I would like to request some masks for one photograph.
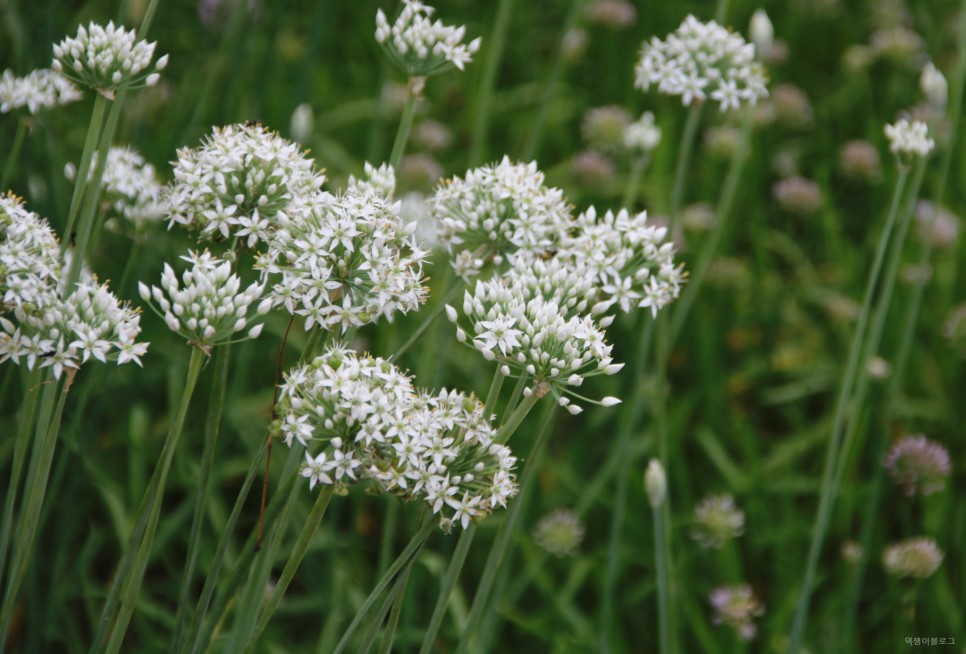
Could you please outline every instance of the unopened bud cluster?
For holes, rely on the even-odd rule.
[[[456,27],[445,25],[440,20],[432,21],[431,17],[435,10],[418,0],[403,0],[403,10],[391,26],[386,16],[381,9],[377,11],[375,38],[392,60],[410,76],[429,76],[454,67],[463,70],[465,65],[479,49],[481,41],[478,37],[467,44],[463,42],[465,26]]]
[[[889,142],[890,151],[902,161],[915,157],[925,157],[931,152],[935,144],[934,140],[929,137],[929,129],[925,122],[917,121],[910,122],[905,119],[900,119],[896,124],[886,124],[884,131]]]
[[[86,27],[80,24],[76,37],[68,37],[53,47],[54,59],[52,66],[54,70],[112,99],[115,91],[122,86],[154,85],[160,77],[159,72],[167,66],[168,56],[162,56],[151,66],[156,44],[137,39],[135,32],[116,26],[111,21],[106,27],[93,23]]]
[[[252,325],[253,320],[271,310],[271,299],[263,298],[264,284],[254,283],[242,290],[240,278],[232,272],[231,263],[217,258],[206,251],[200,254],[193,252],[181,258],[192,266],[183,272],[180,283],[171,265],[165,264],[161,279],[161,287],[149,287],[143,283],[138,284],[140,295],[165,321],[169,329],[185,337],[189,343],[207,351],[216,345],[258,337],[264,324]],[[244,336],[236,337],[239,332],[245,332]]]

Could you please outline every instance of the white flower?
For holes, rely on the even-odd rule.
[[[430,21],[434,9],[418,0],[403,0],[404,6],[394,23],[390,25],[386,16],[381,9],[377,11],[375,38],[392,60],[410,76],[430,76],[453,67],[463,70],[465,65],[479,49],[481,41],[479,37],[466,44],[462,42],[465,34],[465,26],[454,27],[445,25],[440,21]]]
[[[391,321],[397,311],[405,313],[418,307],[425,299],[427,290],[423,285],[422,263],[428,253],[416,245],[411,235],[416,224],[405,224],[399,216],[400,205],[373,193],[361,193],[350,188],[345,195],[336,196],[323,192],[316,193],[290,212],[290,216],[280,220],[280,227],[271,237],[267,254],[262,257],[259,264],[269,276],[281,276],[271,287],[271,296],[276,305],[284,305],[288,312],[306,317],[306,329],[318,324],[328,329],[345,329],[375,322],[382,316]]]
[[[81,91],[68,79],[63,75],[50,69],[37,69],[22,78],[15,77],[11,70],[5,70],[0,78],[0,113],[5,113],[25,106],[31,114],[36,114],[43,110],[49,109],[79,100],[82,96]]]
[[[695,99],[702,101],[709,96],[719,102],[722,111],[745,102],[754,105],[757,99],[767,95],[765,71],[754,59],[754,46],[745,42],[741,36],[728,30],[714,22],[703,23],[689,15],[678,29],[664,40],[654,38],[643,46],[636,70],[636,86],[645,91],[656,84],[659,92],[670,95],[680,95],[684,104],[689,105]]]
[[[180,285],[172,267],[165,263],[160,288],[139,284],[140,295],[165,321],[169,328],[185,337],[190,344],[207,350],[216,345],[258,337],[262,325],[252,325],[253,320],[270,310],[271,300],[262,298],[265,284],[253,283],[242,291],[240,278],[232,272],[231,263],[217,258],[206,251],[200,254],[193,252],[181,258],[192,265],[182,273]],[[238,332],[248,332],[242,336],[234,338]]]
[[[709,600],[714,611],[713,622],[717,624],[726,624],[735,629],[742,640],[749,641],[753,639],[757,631],[754,619],[764,614],[764,607],[748,584],[739,585],[715,588],[709,595]]]
[[[948,100],[948,87],[946,79],[933,63],[929,62],[925,66],[922,71],[920,78],[920,87],[923,93],[926,97],[930,106],[937,115],[942,115],[945,111]]]
[[[365,162],[364,167],[365,179],[358,179],[350,174],[347,192],[359,194],[369,194],[376,195],[391,201],[395,193],[396,182],[394,169],[388,164],[383,164],[377,168],[368,162]]]
[[[624,146],[633,152],[638,153],[644,153],[649,152],[655,148],[660,142],[661,138],[661,130],[655,123],[653,113],[648,111],[643,113],[639,119],[629,125],[624,129],[623,138]]]
[[[52,66],[54,70],[65,75],[80,84],[93,89],[111,99],[118,88],[151,85],[157,82],[159,72],[165,68],[168,59],[166,54],[151,66],[156,44],[137,40],[135,31],[117,27],[111,22],[106,27],[91,22],[87,28],[79,25],[76,37],[68,37],[53,47],[54,59]]]
[[[325,181],[325,176],[315,170],[313,161],[305,157],[298,145],[286,140],[259,124],[238,124],[217,129],[196,149],[181,148],[174,169],[174,182],[165,189],[164,197],[170,217],[170,226],[176,223],[200,231],[201,239],[238,238],[251,247],[267,239],[294,202],[302,200],[316,192]]]
[[[890,150],[901,160],[914,157],[925,157],[931,152],[935,144],[929,136],[928,126],[924,122],[918,121],[910,122],[905,119],[900,119],[896,124],[886,124],[884,130],[890,145]]]
[[[102,180],[104,201],[110,203],[115,213],[130,223],[136,232],[144,232],[148,226],[159,222],[165,214],[165,208],[161,200],[161,185],[154,166],[147,162],[141,154],[131,146],[112,146],[109,150]],[[76,175],[76,167],[71,163],[65,169],[66,176],[73,181]],[[95,151],[88,177],[93,177],[98,158]]]
[[[30,310],[30,306],[43,302],[42,296],[55,291],[62,274],[63,267],[57,240],[47,221],[24,208],[22,200],[11,194],[0,196],[0,310],[0,314],[19,309]]]
[[[772,23],[764,9],[759,8],[753,13],[750,24],[749,31],[751,39],[755,46],[759,60],[767,57],[771,49],[774,38],[774,29]]]
[[[499,264],[507,254],[519,251],[541,254],[554,248],[571,221],[569,208],[561,190],[544,186],[544,175],[536,168],[536,163],[516,164],[505,158],[499,164],[486,166],[468,171],[463,179],[454,178],[441,184],[430,200],[430,209],[439,226],[438,236],[454,260],[453,265],[459,275],[466,278],[478,273],[488,261]]]

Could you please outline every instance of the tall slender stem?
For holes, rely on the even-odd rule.
[[[664,525],[664,510],[665,502],[652,510],[655,556],[655,566],[657,573],[658,603],[659,648],[660,654],[670,654],[671,650],[670,641],[670,618],[669,611],[670,601],[668,563],[665,554],[665,545],[666,539]]]
[[[400,122],[389,161],[390,166],[394,169],[398,168],[399,163],[404,153],[416,110],[422,91],[422,86],[425,82],[425,77],[411,77],[407,86],[407,99]]]
[[[61,246],[64,251],[72,240],[75,223],[84,196],[88,189],[91,163],[104,126],[104,121],[108,100],[100,94],[96,94],[84,146],[74,182],[74,186],[66,226],[62,232],[63,240]]]
[[[849,351],[846,370],[841,383],[835,406],[832,432],[827,451],[822,483],[820,501],[807,560],[805,573],[791,630],[788,654],[798,654],[801,647],[819,558],[830,520],[834,499],[834,476],[839,457],[846,410],[852,392],[878,278],[896,219],[901,196],[906,186],[908,171],[901,168],[895,188],[888,216],[880,238],[872,268],[869,273],[862,307]]]
[[[476,532],[477,525],[473,523],[461,533],[449,564],[442,580],[440,592],[429,624],[424,635],[419,654],[428,654],[432,651],[437,634],[448,607],[450,597],[458,579]]]
[[[188,543],[186,562],[177,607],[172,651],[180,651],[189,613],[191,588],[201,543],[201,532],[211,472],[213,466],[225,394],[230,357],[230,345],[223,345],[217,349],[215,356],[215,368],[211,394],[206,422],[197,493]]]
[[[10,148],[0,181],[0,192],[6,192],[8,183],[13,170],[19,157],[19,153],[28,130],[28,122],[26,118],[22,117],[19,121],[13,144]]]
[[[484,64],[479,96],[474,104],[475,112],[471,153],[469,167],[479,166],[486,155],[486,147],[490,113],[498,66],[501,59],[506,39],[506,35],[513,6],[515,0],[499,0],[494,26],[487,40],[486,49],[486,58]]]
[[[688,170],[703,106],[701,103],[692,103],[688,113],[678,152],[669,210],[669,226],[672,231],[676,227],[683,201],[684,185]]]
[[[192,348],[185,384],[177,413],[170,427],[159,460],[142,501],[137,520],[130,536],[102,613],[90,653],[108,652],[115,653],[120,650],[127,627],[133,614],[141,583],[148,564],[161,506],[166,479],[182,432],[187,412],[205,357],[204,352],[198,348]]]
[[[624,195],[622,199],[621,206],[631,211],[636,200],[640,189],[640,184],[644,173],[650,161],[650,153],[642,153],[635,157],[631,169],[629,173]]]

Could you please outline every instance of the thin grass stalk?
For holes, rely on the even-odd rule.
[[[291,554],[266,605],[262,610],[247,645],[242,651],[246,653],[253,652],[260,636],[263,632],[282,599],[308,549],[309,545],[321,522],[334,492],[334,486],[330,485],[321,491],[294,546]]]
[[[501,525],[487,559],[481,579],[476,592],[466,624],[460,638],[456,654],[465,654],[470,646],[487,604],[494,580],[506,553],[526,501],[535,486],[536,474],[551,433],[551,429],[556,413],[556,404],[549,406],[546,415],[538,431],[520,481],[520,491],[513,500]]]
[[[179,440],[181,436],[188,407],[204,361],[204,352],[198,348],[192,348],[186,379],[179,407],[168,433],[157,465],[142,500],[137,519],[122,556],[100,618],[90,654],[119,651],[129,622],[133,614],[137,596],[148,562],[167,475]]]
[[[555,96],[563,68],[567,36],[576,25],[584,0],[572,0],[571,4],[563,25],[560,30],[560,38],[550,71],[530,132],[523,150],[523,160],[530,161],[537,157],[542,142],[544,129],[549,108]]]
[[[415,562],[414,556],[397,577],[388,593],[374,616],[369,629],[362,643],[358,649],[358,654],[368,654],[379,635],[382,624],[386,621],[386,617],[394,606],[402,600],[412,568]],[[388,633],[384,632],[384,640]]]
[[[4,192],[8,189],[7,185],[20,153],[28,128],[28,122],[25,117],[21,117],[18,121],[18,126],[15,134],[14,141],[9,151],[0,181],[0,192]]]
[[[442,580],[440,592],[429,624],[425,632],[419,654],[429,654],[432,650],[435,643],[436,637],[450,602],[450,597],[458,579],[465,561],[477,529],[476,523],[472,523],[461,533],[449,564]]]
[[[245,587],[238,602],[238,606],[227,651],[239,652],[250,642],[261,608],[269,578],[293,511],[298,501],[301,489],[299,485],[293,484],[278,519],[277,524],[267,540],[267,544],[258,539],[265,546],[257,547]],[[295,470],[302,458],[302,448],[292,447],[286,461],[286,476],[297,476]]]
[[[61,244],[62,250],[66,250],[71,241],[75,224],[82,200],[93,181],[88,182],[92,160],[104,127],[104,120],[108,101],[103,95],[96,93],[94,103],[83,150],[74,182],[74,186],[66,225],[62,234],[63,240]]]
[[[362,605],[340,640],[333,654],[342,654],[345,650],[356,631],[378,600],[385,592],[393,579],[410,560],[415,557],[426,541],[435,526],[433,520],[428,520],[415,535],[404,550],[384,573]]]
[[[188,543],[186,562],[177,607],[172,651],[179,651],[182,643],[188,619],[193,578],[201,543],[201,533],[212,468],[214,461],[226,388],[231,349],[229,344],[218,347],[215,356],[215,368],[211,394],[206,422],[197,493]]]
[[[834,502],[833,487],[834,476],[839,457],[846,410],[855,381],[860,355],[863,349],[872,303],[882,265],[897,217],[899,204],[906,185],[908,170],[900,169],[887,219],[878,244],[873,264],[868,276],[863,303],[850,347],[846,368],[836,401],[831,438],[828,445],[820,493],[820,503],[813,530],[802,587],[799,596],[790,635],[788,654],[798,654],[801,648],[819,557],[826,535]]]
[[[25,481],[23,501],[19,511],[14,532],[17,538],[11,557],[0,613],[0,653],[4,648],[7,635],[13,615],[20,586],[29,568],[33,548],[42,514],[42,510],[65,402],[72,382],[75,370],[67,370],[67,378],[62,384],[49,377],[40,402],[40,415],[35,426],[35,440]]]
[[[10,538],[13,526],[14,509],[28,449],[31,441],[29,434],[33,431],[38,409],[38,401],[41,395],[39,385],[42,378],[42,371],[39,367],[27,373],[25,392],[15,438],[14,450],[9,475],[8,489],[4,502],[4,509],[0,534],[0,587],[2,587],[5,576],[5,565],[11,542]],[[8,372],[12,373],[15,368],[9,367]]]
[[[412,568],[416,560],[414,556],[404,570],[397,582],[399,589],[395,590],[389,617],[379,649],[379,654],[391,654],[400,617],[405,594]]]
[[[406,351],[422,336],[441,314],[447,304],[458,292],[464,288],[464,281],[458,280],[454,285],[450,287],[443,298],[436,307],[434,307],[405,343],[395,352],[394,359],[399,360]]]
[[[671,320],[669,338],[669,345],[673,347],[706,277],[712,261],[718,250],[722,239],[727,230],[739,183],[747,160],[753,123],[753,108],[746,107],[743,114],[739,145],[732,157],[722,193],[715,215],[715,222],[711,232],[703,243],[687,283],[680,298],[671,306]]]
[[[690,161],[703,107],[703,103],[692,103],[688,112],[681,141],[679,146],[671,197],[669,220],[669,231],[673,231],[677,224],[683,200],[684,188],[684,183],[690,163]]]
[[[622,198],[621,206],[631,211],[634,204],[638,196],[643,175],[647,168],[651,158],[650,153],[644,153],[635,157],[632,167],[629,173],[627,183],[624,194]]]
[[[652,510],[652,518],[654,535],[655,567],[657,574],[659,650],[660,654],[671,654],[671,641],[670,608],[669,565],[666,555],[665,545],[667,538],[665,527],[665,507],[667,503],[666,500]]]
[[[631,456],[625,455],[620,465],[612,515],[607,553],[607,561],[602,599],[600,631],[600,652],[611,652],[612,636],[615,624],[614,609],[618,571],[620,560],[620,546],[622,542],[623,524],[626,511],[631,462]],[[631,430],[628,426],[622,425],[617,437],[616,447],[625,453],[629,445]]]
[[[490,114],[498,66],[502,58],[509,22],[515,0],[499,0],[494,26],[489,35],[486,46],[486,54],[480,86],[480,92],[474,105],[475,111],[469,167],[473,168],[481,164],[486,154],[485,146],[487,141]]]
[[[407,85],[407,97],[389,160],[389,164],[393,169],[397,169],[404,153],[411,129],[418,102],[420,98],[425,81],[425,77],[411,77]]]
[[[106,121],[98,139],[97,160],[93,176],[83,194],[77,227],[77,236],[65,287],[68,294],[73,293],[73,289],[80,277],[81,268],[92,240],[97,214],[98,204],[102,189],[102,182],[108,154],[120,117],[123,95],[119,93],[112,103]],[[67,237],[73,237],[69,232]]]
[[[220,571],[227,553],[233,532],[259,468],[262,456],[267,448],[266,441],[253,461],[244,481],[220,542],[202,591],[182,652],[199,654],[205,650],[212,634],[227,612],[228,608],[238,589],[246,579],[246,575],[257,552],[258,526],[254,528],[246,540],[224,579],[219,579]],[[287,494],[294,484],[297,475],[283,473],[279,486],[265,513],[265,521],[270,524],[275,522],[288,504]],[[219,593],[213,605],[212,601],[216,588]]]

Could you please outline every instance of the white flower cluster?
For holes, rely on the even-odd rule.
[[[109,150],[102,179],[102,185],[106,200],[111,206],[116,214],[130,222],[136,232],[143,232],[149,225],[159,222],[165,213],[165,208],[161,200],[161,184],[154,166],[147,162],[141,154],[131,146],[112,146]],[[72,181],[76,178],[76,165],[68,164],[65,168],[65,176]],[[92,159],[89,177],[93,177],[93,172],[98,160],[97,152]]]
[[[174,167],[174,182],[163,192],[172,225],[176,223],[198,230],[202,239],[227,238],[243,238],[249,247],[266,240],[293,203],[317,191],[325,181],[324,175],[314,169],[313,161],[305,157],[298,145],[283,138],[259,124],[237,124],[217,129],[196,149],[183,148],[178,151],[178,159]]]
[[[338,345],[286,375],[272,432],[291,446],[297,441],[306,447],[306,462],[300,474],[309,480],[310,489],[319,484],[334,485],[341,491],[351,482],[371,478],[388,491],[407,499],[424,499],[441,518],[440,526],[447,532],[456,522],[467,528],[471,520],[481,519],[517,492],[513,469],[516,461],[508,448],[495,442],[496,433],[476,399],[456,392],[416,393],[408,377],[387,360],[359,355]]]
[[[0,114],[26,106],[28,111],[32,114],[76,101],[82,97],[80,90],[68,79],[63,75],[50,69],[38,69],[21,78],[16,76],[9,70],[5,70],[0,78]]]
[[[118,365],[131,361],[141,364],[139,357],[146,352],[147,344],[134,342],[140,330],[138,313],[120,302],[105,286],[93,279],[85,280],[69,293],[63,288],[61,277],[64,266],[60,256],[56,238],[46,222],[24,208],[20,200],[11,195],[0,197],[0,289],[3,299],[0,317],[0,362],[10,359],[17,363],[24,357],[29,368],[50,366],[58,379],[65,369],[76,369],[92,358],[102,362],[117,361]]]
[[[679,295],[684,276],[680,266],[675,266],[673,243],[667,240],[667,228],[648,224],[646,211],[633,215],[623,209],[615,215],[611,210],[598,220],[595,208],[591,207],[577,217],[573,230],[562,238],[557,257],[574,260],[575,265],[588,270],[608,306],[616,304],[626,313],[635,307],[650,308],[653,315]]]
[[[265,284],[253,283],[242,291],[240,278],[232,272],[230,261],[221,261],[206,251],[200,254],[192,252],[181,258],[192,265],[182,273],[182,287],[170,265],[165,264],[161,279],[161,288],[139,283],[139,293],[143,300],[164,319],[169,329],[185,337],[191,345],[209,351],[213,346],[258,337],[264,324],[250,325],[257,316],[266,314],[272,306],[271,298],[262,298]],[[232,340],[233,335],[246,330],[245,336]]]
[[[410,76],[429,76],[453,67],[463,70],[465,65],[479,49],[481,41],[479,37],[466,44],[462,43],[465,33],[465,26],[454,27],[445,25],[439,20],[433,22],[430,18],[435,10],[418,0],[403,0],[404,7],[396,20],[391,26],[381,8],[377,12],[375,37],[392,60]]]
[[[642,154],[652,151],[660,142],[662,134],[660,129],[655,123],[653,112],[648,111],[643,113],[639,119],[625,127],[623,134],[623,142],[625,147],[632,152]]]
[[[399,214],[400,206],[378,195],[351,190],[338,197],[325,192],[316,193],[288,216],[280,213],[278,218],[279,227],[270,240],[267,254],[261,257],[259,266],[268,273],[282,276],[271,288],[271,296],[276,305],[284,305],[289,312],[306,317],[306,330],[317,324],[327,329],[338,327],[344,332],[350,327],[376,322],[381,316],[391,321],[396,311],[409,312],[425,301],[427,290],[423,285],[422,263],[427,254],[411,238],[416,223],[404,223]]]
[[[376,195],[391,201],[394,197],[396,185],[395,171],[390,165],[385,163],[377,167],[365,161],[364,168],[365,178],[359,179],[352,175],[349,177],[347,189],[349,193]]]
[[[473,292],[465,291],[462,309],[463,320],[453,307],[446,306],[447,317],[457,325],[457,340],[476,349],[488,360],[499,364],[504,375],[529,376],[532,385],[523,391],[528,398],[535,391],[539,396],[549,392],[573,415],[583,410],[571,402],[569,395],[583,400],[610,406],[620,401],[610,397],[596,401],[580,396],[574,389],[582,384],[587,377],[618,372],[624,364],[614,364],[611,355],[612,346],[606,343],[604,333],[590,315],[571,312],[566,309],[567,286],[559,286],[558,294],[545,295],[545,290],[554,286],[534,284],[537,273],[528,278],[522,275],[510,275],[477,281]]]
[[[887,124],[884,129],[885,134],[889,142],[891,152],[900,158],[925,157],[931,152],[935,144],[933,139],[929,138],[929,131],[926,123],[919,121],[910,122],[905,119],[900,119],[896,124]]]
[[[156,43],[137,40],[135,31],[116,26],[110,21],[106,27],[93,23],[86,27],[79,25],[76,37],[68,37],[53,47],[54,59],[52,66],[54,70],[63,74],[80,84],[96,90],[111,100],[115,91],[122,86],[154,85],[160,77],[159,72],[167,66],[168,55],[161,56],[151,69]]]
[[[754,45],[748,43],[739,35],[713,22],[703,23],[690,14],[678,29],[664,40],[654,39],[643,45],[639,62],[636,66],[636,86],[646,92],[652,84],[657,85],[659,92],[670,95],[680,95],[684,104],[689,106],[694,100],[703,101],[709,97],[719,103],[721,111],[737,108],[744,102],[754,105],[757,99],[767,95],[765,71],[755,59]]]
[[[452,257],[452,264],[457,274],[466,279],[479,273],[487,261],[500,265],[506,254],[522,251],[540,254],[553,249],[571,221],[570,210],[561,190],[544,186],[544,174],[537,169],[536,163],[516,164],[505,157],[499,164],[486,166],[468,171],[463,179],[456,177],[443,183],[430,198],[430,211],[438,224],[440,240]]]

